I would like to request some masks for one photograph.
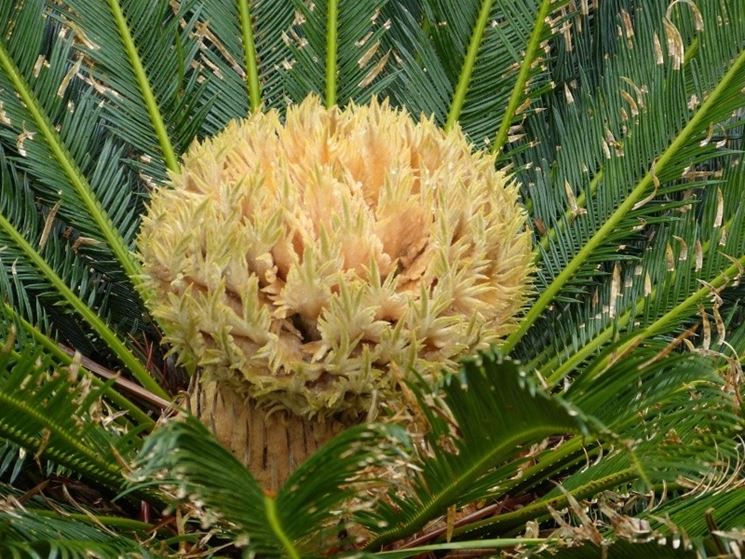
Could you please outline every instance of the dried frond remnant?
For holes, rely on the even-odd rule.
[[[415,121],[406,113],[374,100],[370,105],[327,109],[313,96],[298,106],[289,107],[283,124],[277,111],[254,114],[246,120],[229,124],[222,133],[189,149],[178,172],[154,194],[137,242],[145,270],[144,284],[149,308],[164,330],[167,341],[184,365],[222,382],[268,406],[288,409],[298,414],[365,413],[378,402],[400,401],[399,383],[413,370],[434,382],[442,370],[455,370],[456,360],[466,352],[483,349],[511,332],[529,289],[531,242],[526,213],[519,205],[517,187],[503,172],[496,170],[494,156],[474,152],[460,130],[442,131],[430,120]]]

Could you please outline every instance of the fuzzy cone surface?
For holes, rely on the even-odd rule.
[[[144,268],[145,300],[182,364],[255,399],[261,405],[286,409],[303,416],[375,413],[383,406],[395,411],[401,399],[400,383],[413,371],[434,383],[444,371],[456,369],[458,357],[489,346],[511,332],[530,287],[531,239],[515,183],[495,167],[494,156],[474,151],[458,127],[446,133],[424,117],[418,121],[383,102],[328,109],[314,96],[288,108],[283,122],[278,111],[258,112],[244,120],[231,122],[219,135],[191,146],[170,182],[154,193],[137,242]]]

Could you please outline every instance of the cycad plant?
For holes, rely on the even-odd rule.
[[[398,557],[470,554],[551,557],[740,557],[745,536],[745,480],[742,469],[745,235],[745,168],[742,137],[745,96],[745,4],[740,0],[0,0],[0,557]],[[299,451],[288,437],[286,481],[261,478],[275,440],[258,440],[250,426],[273,422],[272,437],[297,418],[304,438],[316,436],[306,421],[340,422]],[[243,445],[224,449],[209,431]],[[506,250],[525,238],[523,258]],[[207,426],[182,410],[190,401]],[[205,398],[206,381],[224,383]],[[397,179],[404,152],[409,176]]]

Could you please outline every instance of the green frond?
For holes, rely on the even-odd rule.
[[[0,514],[0,556],[12,559],[45,559],[53,557],[64,557],[68,559],[88,559],[92,557],[99,559],[148,559],[155,558],[136,540],[87,523],[58,514],[54,516],[40,516],[19,506],[17,510],[3,510]]]
[[[121,167],[123,150],[106,131],[101,122],[101,111],[96,98],[75,75],[76,65],[72,59],[70,37],[59,38],[60,29],[43,16],[42,3],[16,4],[10,2],[2,24],[13,30],[6,44],[24,73],[19,79],[27,79],[28,93],[36,97],[44,124],[52,139],[50,145],[35,127],[31,109],[17,97],[7,75],[0,71],[0,79],[8,87],[0,87],[0,101],[3,125],[0,129],[2,190],[5,216],[17,225],[22,222],[6,212],[15,212],[25,220],[38,212],[39,230],[46,229],[47,246],[57,243],[56,256],[48,257],[50,263],[65,261],[65,270],[55,269],[70,286],[80,285],[82,299],[86,299],[112,327],[124,336],[142,326],[142,309],[129,277],[138,268],[128,251],[137,230],[142,203],[130,173]],[[40,309],[38,301],[33,304],[20,300],[26,318],[46,323],[46,316],[63,315],[54,308]],[[75,333],[70,336],[80,343],[79,348],[85,350],[90,347],[81,330],[62,319],[54,325]],[[119,255],[132,264],[122,265],[103,232],[108,226],[111,238],[119,235]],[[63,152],[52,150],[55,134]],[[90,275],[96,278],[96,294],[91,288]],[[89,187],[92,197],[81,196]],[[27,197],[29,189],[34,198]],[[39,35],[32,41],[31,34]]]
[[[634,559],[643,557],[650,559],[706,559],[707,555],[698,555],[695,550],[687,549],[679,545],[675,546],[671,543],[641,542],[635,543],[621,540],[611,543],[605,543],[601,546],[590,544],[569,548],[559,548],[558,552],[561,559],[596,559],[600,557],[607,559]],[[533,556],[537,559],[547,559],[557,553],[556,548],[550,553],[541,553]]]
[[[57,7],[56,14],[69,34],[75,38],[83,75],[97,84],[93,86],[106,101],[103,106],[106,120],[110,123],[110,130],[135,151],[129,155],[132,166],[140,171],[146,181],[164,181],[167,169],[177,169],[179,155],[186,149],[198,132],[209,107],[204,86],[199,83],[199,72],[194,69],[198,52],[197,30],[198,16],[193,13],[194,2],[187,1],[176,4],[163,0],[148,2],[110,0],[106,2],[87,0],[69,0]]]
[[[640,478],[649,486],[665,482],[670,484],[685,478],[693,483],[720,472],[722,463],[735,458],[738,452],[735,438],[743,427],[742,419],[737,417],[733,399],[724,392],[722,383],[711,360],[681,356],[648,364],[649,358],[656,359],[653,351],[640,351],[639,355],[625,359],[623,364],[615,365],[609,377],[607,371],[600,376],[587,375],[570,388],[566,397],[604,423],[615,434],[621,455],[616,459],[610,451],[605,465],[599,465],[600,470],[636,468]],[[564,481],[565,488],[572,488],[594,478],[593,467]],[[623,410],[612,414],[609,410]]]
[[[533,385],[514,362],[502,360],[493,354],[488,353],[464,364],[462,374],[452,378],[444,390],[444,399],[459,434],[451,440],[452,450],[442,441],[451,439],[451,423],[443,418],[422,399],[430,428],[426,453],[415,463],[421,471],[412,481],[411,490],[402,495],[390,495],[391,505],[381,503],[375,513],[365,523],[376,535],[368,547],[373,550],[386,543],[412,534],[426,523],[460,500],[463,494],[492,468],[507,460],[516,458],[519,452],[551,435],[583,433],[587,430],[577,411],[556,398],[551,398]],[[486,421],[473,421],[475,417],[490,418]]]
[[[15,11],[0,8],[0,14],[10,12],[10,18],[0,21],[1,28],[11,30],[0,41],[0,101],[3,105],[3,126],[0,138],[7,150],[17,150],[19,165],[36,178],[35,185],[46,198],[64,204],[64,213],[81,218],[73,221],[84,233],[107,246],[131,280],[139,273],[139,268],[119,230],[115,227],[91,184],[91,180],[82,171],[80,161],[84,162],[89,172],[100,180],[103,169],[86,160],[89,155],[84,150],[94,132],[96,122],[87,114],[92,108],[91,99],[84,97],[78,108],[66,93],[77,68],[70,58],[71,39],[53,41],[47,50],[41,40],[57,33],[58,28],[44,16],[44,3],[40,0],[30,0],[17,6]],[[56,125],[65,125],[64,132],[58,132]],[[79,117],[66,115],[71,108]],[[120,196],[114,207],[122,204]],[[104,151],[111,151],[111,146],[105,147]]]
[[[745,485],[745,478],[738,469],[742,464],[735,464],[733,473],[722,486],[706,490],[703,494],[678,496],[642,515],[649,520],[654,529],[670,532],[672,527],[692,539],[701,540],[709,536],[712,530],[725,532],[745,527],[745,493],[742,489]],[[669,519],[669,523],[663,522],[662,519]]]
[[[519,137],[516,126],[550,84],[541,59],[547,55],[545,47],[555,29],[556,17],[564,2],[525,0],[486,0],[454,3],[432,0],[421,3],[416,14],[411,13],[411,3],[399,1],[391,2],[386,6],[386,14],[392,21],[389,41],[398,60],[395,78],[389,89],[394,99],[413,114],[434,115],[438,122],[449,128],[458,122],[478,147],[498,150],[505,142]]]
[[[37,214],[28,190],[22,188],[25,184],[7,165],[0,151],[0,190],[3,194],[0,204],[0,264],[0,277],[11,277],[16,289],[9,289],[7,297],[12,293],[24,303],[20,306],[31,312],[30,297],[39,296],[65,306],[82,318],[85,324],[99,336],[137,379],[149,390],[162,397],[167,396],[150,375],[145,367],[120,338],[108,325],[105,318],[96,312],[96,301],[106,294],[97,287],[95,278],[87,268],[79,265],[74,252],[69,250],[58,231],[48,229],[46,238],[43,243],[44,230],[37,220]],[[32,314],[21,312],[25,318]],[[10,284],[9,279],[5,279],[3,283]],[[43,246],[40,251],[34,246]],[[77,290],[77,295],[70,286]]]
[[[598,277],[598,264],[633,257],[640,228],[659,219],[674,219],[675,200],[662,193],[675,189],[684,170],[701,166],[723,152],[706,139],[711,130],[727,127],[732,115],[742,104],[734,92],[745,86],[745,56],[740,50],[743,30],[742,13],[720,26],[720,7],[708,3],[701,11],[705,26],[696,36],[699,46],[688,62],[677,69],[668,58],[659,64],[653,36],[664,37],[664,7],[652,6],[637,12],[633,24],[633,48],[624,45],[608,60],[599,95],[590,96],[591,91],[580,83],[564,101],[556,100],[554,113],[563,119],[550,160],[542,160],[529,150],[519,154],[519,160],[541,162],[525,173],[535,220],[539,219],[551,229],[545,250],[541,249],[538,282],[540,295],[521,322],[520,328],[505,342],[504,351],[511,350],[552,304],[575,300],[589,282]],[[742,10],[738,2],[725,9]]]
[[[297,469],[275,496],[265,493],[248,471],[226,450],[219,445],[207,429],[192,416],[181,420],[172,420],[146,439],[138,459],[134,478],[145,482],[156,478],[161,485],[177,487],[181,494],[206,512],[205,520],[217,524],[237,541],[245,544],[247,550],[265,557],[307,557],[317,549],[332,546],[339,517],[334,510],[355,495],[355,478],[366,468],[383,466],[400,451],[395,450],[401,443],[402,429],[371,425],[355,427],[345,431],[328,443]],[[391,438],[399,442],[395,445],[390,442]]]
[[[390,52],[384,46],[384,36],[390,23],[383,19],[381,12],[387,2],[378,0],[362,0],[355,2],[338,2],[334,0],[321,0],[310,5],[302,0],[292,0],[297,14],[288,33],[291,57],[286,75],[288,97],[297,103],[313,92],[326,100],[327,105],[345,105],[350,101],[362,103],[381,91],[388,81]],[[319,67],[323,63],[324,72],[319,72]]]
[[[205,79],[206,95],[210,102],[210,108],[205,120],[204,130],[211,134],[218,132],[232,119],[246,117],[250,110],[257,110],[256,101],[266,110],[285,107],[287,98],[286,76],[292,58],[288,41],[283,38],[292,26],[295,9],[292,2],[276,2],[269,0],[242,0],[238,3],[232,0],[207,0],[200,2],[199,11],[203,39],[200,44],[199,63],[205,66]],[[258,88],[258,100],[252,97],[257,95],[250,92],[251,88]],[[254,48],[256,60],[252,60],[251,42]]]
[[[445,126],[446,131],[451,129],[459,119],[472,77],[477,55],[482,43],[493,5],[493,0],[483,0],[479,9],[478,14],[464,58],[463,66],[460,72],[458,82],[456,86]]]
[[[715,483],[713,487],[705,486],[702,493],[686,493],[658,503],[652,502],[645,508],[641,510],[625,506],[623,499],[614,505],[612,496],[606,497],[602,514],[595,517],[596,529],[608,540],[607,557],[629,557],[730,557],[742,544],[741,528],[745,523],[745,494],[740,489],[745,482],[741,474],[739,463],[734,463],[730,472],[725,472],[721,483]],[[562,550],[561,557],[597,557],[600,550],[590,543],[582,547]],[[554,555],[540,554],[536,557],[549,557]],[[621,529],[614,534],[612,528]],[[650,540],[658,542],[653,545]]]
[[[565,508],[572,500],[580,502],[607,491],[622,487],[635,479],[636,473],[632,467],[605,473],[598,473],[590,479],[571,490],[532,501],[523,507],[482,520],[466,524],[456,528],[453,532],[454,538],[479,538],[491,533],[512,533],[524,526],[529,522],[541,521],[550,518],[550,511]]]
[[[654,243],[637,259],[621,264],[620,287],[614,294],[614,313],[609,306],[612,279],[598,287],[598,303],[570,309],[558,319],[561,326],[548,352],[552,357],[548,362],[541,363],[542,355],[530,362],[552,383],[557,382],[614,337],[619,330],[634,333],[627,346],[631,347],[644,339],[662,334],[678,335],[699,314],[702,306],[721,314],[714,292],[722,294],[735,283],[745,261],[745,214],[739,202],[745,190],[745,169],[740,158],[727,155],[719,171],[723,178],[711,182],[703,189],[695,183],[688,191],[689,198],[673,224],[658,228]],[[715,316],[707,318],[714,324]]]
[[[43,351],[59,366],[68,367],[72,365],[74,359],[63,351],[56,342],[48,337],[39,329],[19,315],[13,307],[3,301],[0,305],[0,327],[4,327],[0,332],[0,339],[9,339],[11,335],[15,336],[19,331],[28,335],[28,343],[36,345]],[[97,388],[101,389],[106,398],[121,410],[126,410],[134,421],[150,429],[154,426],[154,421],[143,411],[113,387],[105,383],[91,372],[84,368],[80,368],[81,373],[87,376],[92,384]],[[19,345],[26,345],[21,337]],[[15,326],[11,332],[10,328]]]
[[[23,470],[29,456],[25,449],[5,439],[0,446],[0,479],[7,479],[9,483],[13,484]]]
[[[492,150],[499,153],[509,140],[509,134],[515,118],[524,105],[526,96],[525,91],[529,79],[533,72],[533,67],[540,49],[540,45],[545,36],[544,31],[547,27],[546,21],[552,8],[552,0],[542,0],[539,6],[528,13],[535,13],[535,22],[520,66],[520,70],[515,81],[509,101],[501,121]]]
[[[457,542],[441,543],[411,547],[403,549],[379,552],[374,554],[370,554],[370,557],[389,559],[405,559],[411,557],[415,557],[440,551],[469,552],[476,552],[483,549],[485,553],[489,553],[496,549],[511,548],[519,546],[524,549],[546,545],[552,542],[546,538],[520,538],[505,538],[480,540],[465,542]]]
[[[177,159],[157,102],[155,98],[136,45],[133,40],[127,19],[118,0],[108,0],[109,8],[131,68],[137,81],[142,99],[147,109],[151,124],[154,132],[157,137],[165,163],[168,169],[174,171],[178,168]]]
[[[25,448],[27,452],[39,457],[44,457],[106,487],[115,489],[122,488],[125,483],[117,456],[125,457],[132,454],[136,440],[129,436],[119,436],[105,428],[106,409],[101,402],[101,388],[93,387],[80,376],[75,366],[55,369],[46,356],[34,350],[24,348],[20,354],[8,353],[7,347],[0,355],[0,437]]]
[[[497,499],[539,489],[546,479],[562,478],[561,488],[550,488],[542,497],[534,496],[531,503],[517,510],[465,525],[454,532],[457,537],[504,534],[528,521],[549,518],[549,507],[556,509],[566,505],[570,495],[577,500],[586,499],[601,492],[633,485],[644,491],[662,484],[673,485],[685,479],[691,484],[704,483],[707,478],[728,475],[726,464],[737,460],[739,451],[736,438],[744,422],[734,414],[734,399],[723,392],[722,382],[711,359],[680,354],[663,358],[658,354],[665,346],[638,349],[634,355],[616,363],[597,377],[588,373],[574,381],[563,397],[578,408],[600,434],[600,441],[571,439],[538,455],[517,480],[498,469],[483,487],[493,486],[507,479],[490,497]]]

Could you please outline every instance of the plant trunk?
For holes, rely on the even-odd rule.
[[[274,411],[270,413],[265,409],[259,409],[253,399],[236,394],[234,390],[215,382],[204,382],[194,379],[190,396],[191,413],[196,416],[215,434],[216,438],[244,464],[265,490],[276,492],[295,469],[328,440],[348,426],[338,420],[319,418],[307,419],[285,411]]]

